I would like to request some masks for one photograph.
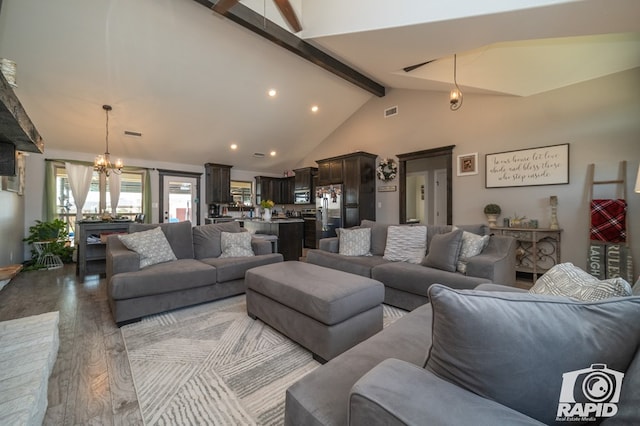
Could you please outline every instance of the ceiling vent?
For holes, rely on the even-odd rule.
[[[253,157],[258,158],[264,158],[266,154],[257,152],[253,154]]]
[[[142,135],[142,133],[138,132],[125,130],[124,133],[126,136],[141,137]]]
[[[384,117],[387,118],[394,116],[398,114],[398,106],[393,106],[384,110]]]

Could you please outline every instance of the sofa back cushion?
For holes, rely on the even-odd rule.
[[[192,232],[192,225],[190,221],[185,221],[185,222],[153,224],[147,224],[133,223],[130,225],[129,232],[131,233],[150,230],[154,228],[160,227],[164,234],[171,248],[177,259],[194,259],[194,254]]]
[[[200,259],[218,257],[222,254],[221,241],[221,232],[241,232],[243,231],[238,222],[233,221],[214,224],[210,224],[197,226],[193,228],[193,242],[195,258]]]
[[[387,236],[387,232],[389,225],[375,222],[370,220],[362,220],[361,227],[371,228],[371,255],[383,256],[385,251]]]
[[[596,302],[578,302],[563,297],[516,293],[455,290],[435,283],[428,291],[433,311],[432,344],[425,367],[441,377],[473,393],[495,401],[547,424],[554,423],[561,403],[574,408],[575,402],[590,402],[590,398],[598,395],[585,395],[581,385],[596,383],[588,379],[588,372],[607,368],[609,398],[602,402],[617,404],[620,411],[625,412],[638,404],[639,393],[622,382],[622,391],[618,399],[615,391],[620,389],[620,373],[628,372],[640,345],[640,297],[615,298]]]

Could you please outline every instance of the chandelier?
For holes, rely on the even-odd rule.
[[[463,95],[457,83],[457,56],[458,55],[454,54],[454,82],[455,88],[451,90],[450,95],[450,110],[454,111],[458,110],[462,105],[463,99]]]
[[[106,148],[105,153],[96,157],[94,163],[94,170],[100,173],[104,173],[108,177],[112,171],[117,174],[121,173],[123,166],[122,160],[118,159],[115,164],[112,164],[110,160],[109,145],[108,139],[109,135],[109,112],[113,108],[109,105],[104,105],[101,107],[105,110],[106,116]]]

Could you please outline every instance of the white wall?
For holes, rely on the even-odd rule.
[[[550,214],[548,203],[549,195],[557,195],[559,200],[559,222],[564,231],[562,237],[562,261],[569,261],[586,268],[588,237],[588,215],[586,173],[588,164],[596,163],[596,179],[612,179],[617,177],[618,163],[627,160],[628,223],[636,268],[640,272],[640,195],[633,192],[640,156],[640,67],[632,70],[530,97],[515,97],[466,94],[463,107],[454,113],[448,109],[448,93],[393,90],[384,98],[376,98],[367,103],[304,160],[305,165],[316,160],[359,150],[378,154],[381,158],[455,144],[454,156],[479,152],[479,174],[471,176],[453,176],[453,222],[458,224],[487,222],[481,210],[485,204],[492,202],[502,205],[503,217],[516,213],[538,219],[541,226],[548,226]],[[566,185],[485,189],[484,164],[485,154],[565,143],[570,143],[570,183]],[[377,221],[390,223],[399,221],[397,192],[377,192]],[[382,110],[394,105],[399,106],[399,115],[384,119]],[[606,193],[599,192],[596,196],[616,197],[610,187]],[[377,185],[398,185],[397,181]]]

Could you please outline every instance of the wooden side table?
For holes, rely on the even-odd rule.
[[[522,228],[513,228],[498,227],[491,228],[494,232],[513,237],[517,240],[516,259],[516,271],[521,272],[532,273],[534,284],[538,277],[555,265],[561,263],[561,237],[562,229]]]

